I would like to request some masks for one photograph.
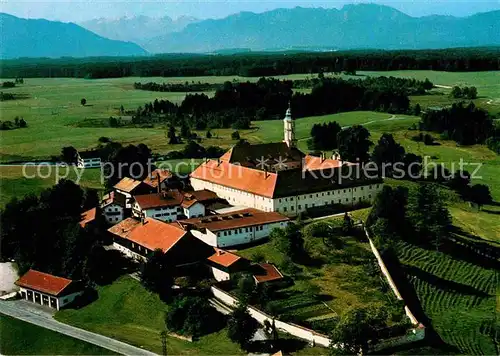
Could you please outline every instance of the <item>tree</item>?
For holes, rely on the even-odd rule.
[[[300,228],[297,224],[293,223],[289,223],[284,229],[279,228],[273,229],[270,234],[271,241],[278,251],[279,251],[285,256],[289,257],[294,261],[296,261],[305,254],[304,245],[304,241]]]
[[[206,138],[208,139],[212,138],[212,135],[209,129],[206,133]]]
[[[98,192],[96,189],[90,188],[85,188],[84,191],[84,196],[82,205],[82,209],[85,210],[91,209],[99,206],[99,199]]]
[[[477,88],[473,86],[474,87],[470,87],[467,95],[467,99],[468,99],[472,100],[477,98]]]
[[[344,161],[356,162],[359,158],[359,162],[367,162],[369,159],[369,148],[373,143],[369,140],[370,134],[367,129],[360,125],[354,125],[354,126],[344,129],[340,132],[338,137],[339,147],[339,153]]]
[[[331,354],[356,355],[360,354],[365,355],[369,350],[370,346],[376,343],[380,337],[380,330],[386,326],[387,313],[384,309],[372,307],[358,307],[349,310],[342,316],[330,334],[331,342],[330,350]]]
[[[231,138],[234,140],[238,140],[240,139],[240,135],[238,131],[234,131],[231,135]]]
[[[194,141],[193,140],[189,140],[184,149],[183,152],[184,157],[189,158],[203,158],[207,156],[207,154],[205,148]]]
[[[66,147],[63,147],[61,153],[61,160],[69,165],[72,165],[77,163],[78,157],[78,152],[74,147],[70,146]]]
[[[169,140],[168,144],[178,144],[179,142],[179,140],[176,135],[176,130],[174,125],[170,124],[169,127],[167,135],[167,137]]]
[[[27,127],[27,122],[23,119],[25,118],[21,118],[19,122],[19,127],[21,128],[23,128]]]
[[[210,304],[206,298],[195,296],[176,297],[169,307],[165,317],[165,322],[167,329],[182,334],[194,336],[199,336],[203,335],[214,328],[215,324],[220,324],[220,315]]]
[[[419,185],[417,189],[412,190],[408,200],[407,213],[406,215],[410,223],[415,237],[421,243],[425,244],[432,243],[438,248],[440,244],[441,239],[446,236],[451,225],[451,217],[445,203],[439,193],[436,185],[425,183]]]
[[[181,137],[186,138],[190,138],[191,136],[191,132],[189,126],[185,123],[187,122],[183,121],[181,126],[181,130],[180,133]]]
[[[240,301],[246,304],[250,303],[254,296],[256,290],[255,283],[253,276],[247,273],[242,273],[237,279],[237,286],[236,293]]]
[[[258,328],[258,322],[252,318],[249,313],[246,305],[240,303],[233,311],[229,316],[227,326],[227,330],[228,336],[232,341],[237,343],[243,348],[247,348],[254,335]]]
[[[454,172],[451,178],[448,182],[449,187],[454,190],[458,193],[464,198],[465,198],[469,189],[470,179],[471,181],[470,174],[466,171],[459,171],[461,170]]]
[[[164,252],[160,249],[155,249],[148,257],[146,262],[143,262],[141,266],[140,276],[142,284],[149,290],[159,294],[163,299],[169,296],[173,283],[173,279],[170,273],[170,269],[165,258]]]
[[[400,144],[396,142],[391,134],[384,133],[379,140],[373,151],[372,156],[372,161],[376,163],[380,171],[384,164],[391,164],[388,171],[383,173],[391,175],[393,170],[394,164],[398,162],[403,162],[405,154],[405,150]]]
[[[414,108],[414,115],[416,116],[420,116],[421,112],[421,107],[419,103],[417,103]]]
[[[471,201],[478,205],[478,209],[480,210],[482,206],[486,204],[490,204],[492,201],[492,197],[488,186],[483,184],[474,184],[469,190],[468,196],[470,200]]]
[[[374,234],[380,237],[380,241],[383,241],[387,243],[404,235],[407,225],[406,218],[406,214],[408,195],[408,188],[400,187],[393,188],[385,185],[375,198],[372,208],[366,222],[366,226],[371,229]],[[379,228],[383,226],[383,230]]]
[[[342,226],[342,232],[346,235],[348,235],[352,233],[354,229],[354,222],[347,212],[344,215]]]
[[[87,101],[86,100],[85,98],[82,98],[80,102],[82,106],[85,106]]]
[[[462,96],[462,89],[458,86],[454,86],[450,94],[453,98],[461,98]]]

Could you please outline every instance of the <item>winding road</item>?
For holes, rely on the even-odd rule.
[[[37,312],[32,308],[26,308],[21,301],[0,301],[0,313],[4,314],[17,319],[69,336],[89,343],[115,352],[124,355],[138,355],[151,356],[156,355],[155,353],[127,344],[114,339],[110,338],[78,328],[62,323],[52,318],[50,313],[41,311]]]

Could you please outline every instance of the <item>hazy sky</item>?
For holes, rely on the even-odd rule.
[[[76,22],[101,17],[114,18],[124,16],[144,15],[156,17],[167,15],[174,18],[184,15],[193,16],[199,18],[218,18],[242,11],[261,12],[281,7],[293,7],[297,6],[312,7],[338,8],[348,3],[370,2],[389,5],[394,7],[412,16],[420,16],[434,14],[441,14],[459,16],[466,16],[474,13],[500,9],[500,0],[402,0],[366,0],[294,1],[278,0],[270,1],[248,0],[244,1],[232,0],[175,0],[59,0],[0,0],[0,11],[9,13],[20,17],[39,18],[46,18],[52,20],[71,21]]]

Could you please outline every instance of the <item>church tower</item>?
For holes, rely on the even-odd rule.
[[[290,148],[295,147],[296,147],[295,130],[295,124],[291,114],[291,105],[289,101],[289,106],[286,112],[286,114],[284,120],[284,141]]]

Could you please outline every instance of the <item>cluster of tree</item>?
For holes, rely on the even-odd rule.
[[[16,83],[11,81],[4,81],[6,82],[2,82],[1,87],[4,88],[11,88],[15,87]]]
[[[153,91],[162,92],[192,92],[215,91],[222,85],[218,84],[202,83],[199,80],[196,84],[194,81],[189,82],[187,81],[184,83],[163,83],[161,84],[153,82],[143,83],[138,82],[134,83],[134,89],[141,90]]]
[[[472,100],[477,98],[477,88],[473,86],[471,87],[464,87],[462,88],[458,86],[453,86],[452,90],[450,95],[454,98],[463,98]]]
[[[0,101],[14,100],[15,99],[15,95],[11,93],[6,93],[0,92]]]
[[[484,143],[487,138],[493,135],[494,131],[493,120],[486,110],[477,108],[472,102],[467,105],[462,102],[453,104],[450,108],[445,108],[438,110],[427,110],[421,117],[421,129],[441,133],[444,138],[450,139],[455,141],[461,145],[470,145],[480,143]]]
[[[439,247],[443,239],[447,238],[451,225],[451,217],[444,201],[434,184],[422,183],[415,189],[409,190],[404,187],[392,188],[388,186],[384,186],[381,192],[377,195],[366,223],[368,227],[375,237],[375,243],[382,249],[390,247],[391,243],[398,240],[410,241],[418,244]]]
[[[492,198],[488,185],[480,184],[471,185],[471,177],[468,171],[458,170],[452,173],[442,164],[438,164],[431,167],[426,173],[427,180],[433,182],[443,185],[457,192],[464,200],[469,201],[477,205],[480,210],[482,205],[488,204],[492,202]]]
[[[83,229],[80,225],[82,211],[98,205],[98,196],[95,190],[87,189],[83,190],[72,181],[62,179],[54,187],[43,190],[39,196],[28,195],[21,199],[12,199],[0,213],[1,229],[1,241],[2,259],[13,259],[17,262],[21,274],[32,268],[56,275],[76,279],[94,280],[104,272],[98,270],[99,265],[94,257],[100,252],[98,248],[101,238],[95,230],[90,228]]]
[[[188,158],[217,158],[221,156],[225,153],[225,150],[218,146],[210,146],[205,148],[193,140],[189,140],[182,151],[171,151],[164,156],[164,159],[168,160]]]
[[[407,113],[410,108],[409,100],[407,94],[410,81],[387,78],[370,78],[363,80],[345,80],[337,78],[326,78],[320,79],[309,94],[299,93],[293,95],[293,82],[285,80],[281,81],[273,78],[262,78],[256,83],[245,82],[241,83],[225,82],[223,86],[218,89],[212,98],[204,94],[188,94],[179,106],[167,100],[156,100],[152,103],[148,103],[137,109],[132,122],[143,123],[156,121],[160,115],[164,114],[164,119],[175,125],[186,124],[195,129],[218,128],[248,129],[252,120],[281,119],[290,101],[296,118],[356,110],[370,110],[385,111],[393,113]],[[428,87],[422,82],[422,86]]]
[[[420,132],[419,134],[412,137],[411,139],[416,142],[422,142],[426,145],[436,145],[436,143],[434,140],[433,136],[427,133],[423,134],[425,133]]]
[[[433,50],[395,50],[389,51],[365,50],[330,52],[246,53],[214,56],[210,55],[174,54],[132,58],[128,57],[67,58],[51,59],[47,58],[4,60],[0,66],[0,77],[5,78],[28,77],[61,77],[98,78],[127,77],[131,76],[150,77],[154,76],[167,77],[209,76],[220,75],[261,76],[271,76],[301,73],[340,72],[354,73],[360,70],[380,71],[399,70],[481,71],[500,69],[498,48],[460,48]]]
[[[27,126],[27,122],[23,119],[25,118],[20,118],[16,116],[14,120],[14,122],[10,121],[0,121],[0,130],[10,130],[18,128],[26,128]]]
[[[490,137],[485,142],[488,148],[494,152],[498,154],[500,154],[500,121],[497,120],[494,128],[492,132]]]
[[[208,298],[201,296],[180,296],[175,298],[169,306],[168,310],[165,316],[166,329],[182,335],[187,335],[197,337],[210,333],[215,328],[223,322],[221,314],[217,312],[215,308],[209,303]]]
[[[15,78],[15,84],[24,84],[24,78]]]
[[[329,122],[331,123],[314,124],[311,130],[311,139],[308,140],[308,148],[312,150],[330,150],[337,149],[338,147],[337,137],[341,130],[341,126],[336,122]]]
[[[123,146],[119,143],[108,140],[104,140],[104,142],[100,142],[97,148],[91,151],[86,151],[86,154],[101,158],[102,162],[107,162],[104,173],[107,178],[106,187],[111,188],[120,180],[125,177],[130,177],[139,180],[146,178],[152,153],[148,146],[143,144]],[[71,146],[62,148],[60,159],[67,164],[72,165],[76,164],[78,159],[78,152],[74,147]]]

